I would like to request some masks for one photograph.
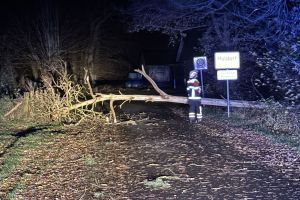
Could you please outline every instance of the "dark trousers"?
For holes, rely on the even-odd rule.
[[[202,118],[202,111],[201,100],[199,99],[188,99],[189,109],[189,117],[190,121],[200,121]]]

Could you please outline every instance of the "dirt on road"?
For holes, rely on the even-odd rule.
[[[14,154],[13,148],[19,147],[18,154],[21,158],[14,168],[9,171],[6,176],[0,177],[0,199],[154,199],[273,199],[300,199],[300,161],[298,152],[283,145],[275,143],[268,138],[252,131],[229,124],[204,115],[202,123],[190,125],[187,120],[187,108],[183,106],[167,106],[159,104],[148,105],[144,103],[136,103],[124,106],[120,118],[123,122],[116,125],[112,124],[87,124],[63,130],[49,130],[31,140],[27,140],[35,133],[22,136],[1,155],[0,162],[0,168],[3,172],[7,159]]]

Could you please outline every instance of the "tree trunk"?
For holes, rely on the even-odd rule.
[[[88,47],[86,58],[87,66],[89,72],[92,80],[92,84],[96,78],[94,75],[95,71],[94,63],[94,59],[96,50],[97,38],[97,33],[96,31],[92,31],[91,35],[91,39],[92,38]]]
[[[170,96],[170,95],[166,98],[161,97],[163,96],[155,95],[125,95],[103,94],[98,94],[95,98],[73,105],[65,110],[66,111],[70,111],[82,107],[100,102],[107,101],[135,101],[156,102],[167,102],[172,103],[187,104],[187,97],[179,96]],[[247,108],[266,108],[267,106],[266,104],[253,101],[247,101],[231,100],[230,102],[230,106],[234,107]],[[201,105],[219,106],[226,107],[227,105],[227,100],[221,99],[202,98],[201,103],[203,104]]]
[[[179,62],[180,61],[180,57],[183,49],[184,43],[184,35],[182,32],[181,36],[180,43],[177,51],[176,62]]]

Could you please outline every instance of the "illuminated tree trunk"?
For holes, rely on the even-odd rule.
[[[88,70],[90,74],[92,83],[94,82],[96,78],[95,61],[95,57],[97,50],[97,46],[99,42],[100,32],[101,26],[110,18],[111,14],[109,13],[108,13],[103,16],[98,17],[91,22],[90,25],[90,39],[91,37],[89,44],[87,48],[86,62]]]

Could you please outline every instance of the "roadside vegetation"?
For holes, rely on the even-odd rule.
[[[30,117],[26,111],[22,107],[13,113],[7,118],[3,116],[20,102],[24,100],[22,96],[15,99],[11,99],[5,96],[0,99],[0,169],[0,184],[2,189],[8,187],[10,192],[3,196],[1,189],[0,190],[0,198],[9,199],[14,199],[14,193],[19,190],[22,186],[20,183],[26,170],[35,170],[30,168],[27,166],[23,165],[26,160],[29,160],[27,152],[44,143],[47,139],[55,137],[54,132],[63,128],[61,124],[56,122],[44,121],[34,117]],[[20,173],[19,180],[7,181],[7,179],[15,173]]]
[[[230,118],[227,117],[227,108],[223,108],[209,107],[206,108],[206,114],[211,118],[215,118],[216,120],[230,124],[230,126],[237,127],[254,130],[258,134],[266,135],[275,141],[287,145],[300,151],[300,110],[295,108],[286,106],[280,103],[273,100],[265,100],[264,102],[268,104],[268,108],[264,109],[238,108],[231,108]]]
[[[52,140],[57,137],[54,130],[60,129],[62,127],[51,125],[43,126],[35,124],[35,125],[24,130],[23,131],[15,132],[12,130],[6,129],[7,131],[0,130],[0,183],[1,187],[0,192],[0,197],[6,199],[14,199],[14,193],[22,187],[22,185],[28,176],[33,173],[37,170],[35,166],[39,161],[32,157],[31,157],[29,152],[40,146],[43,146],[48,140]],[[22,125],[25,129],[25,124],[15,122],[10,124],[12,129],[15,128],[19,129]],[[1,193],[7,188],[9,192],[5,194]]]

